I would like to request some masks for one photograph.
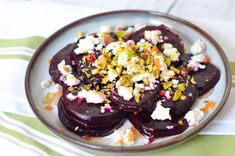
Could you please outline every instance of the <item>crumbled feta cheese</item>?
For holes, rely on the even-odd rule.
[[[206,60],[206,56],[204,54],[200,53],[200,54],[195,55],[191,57],[192,60],[196,62],[202,63]]]
[[[140,71],[141,69],[140,63],[138,62],[140,62],[138,57],[134,57],[132,58],[131,59],[131,60],[127,62],[127,73],[130,74],[134,74]]]
[[[118,57],[118,64],[123,66],[126,67],[128,62],[128,55],[125,53],[121,53]]]
[[[130,145],[134,144],[134,143],[136,139],[136,134],[133,130],[132,128],[121,128],[119,129],[114,131],[114,143],[120,145]]]
[[[174,88],[176,88],[179,82],[179,80],[173,79],[172,82],[173,85],[171,86]]]
[[[171,93],[168,89],[165,93],[165,98],[168,100],[172,99],[171,98]]]
[[[80,39],[79,43],[76,45],[78,46],[74,51],[77,55],[85,53],[89,52],[88,53],[94,52],[93,51],[96,45],[100,44],[102,43],[102,39],[98,37],[99,38],[95,38],[93,35],[89,35],[87,36],[83,39]]]
[[[79,92],[78,93],[78,97],[81,98],[85,98],[88,104],[89,103],[103,103],[106,98],[105,94],[100,92],[97,92],[93,90],[85,91],[87,90],[83,90]]]
[[[206,46],[205,42],[201,39],[198,39],[191,47],[190,49],[192,54],[194,55],[204,52],[206,50]]]
[[[72,74],[68,74],[70,75],[66,75],[64,82],[66,84],[68,85],[66,86],[74,86],[79,84],[80,82],[80,80],[76,79],[74,75]]]
[[[111,108],[110,104],[106,104],[103,106],[101,106],[101,113],[104,113],[106,111],[111,111],[112,110],[112,106]]]
[[[149,52],[152,46],[151,44],[143,39],[141,39],[137,44],[138,48],[139,46],[139,50],[140,52],[144,51],[145,47]]]
[[[100,32],[102,33],[106,33],[104,32],[109,33],[113,30],[112,29],[111,26],[103,25],[102,27],[101,25]]]
[[[50,81],[44,80],[45,81],[41,81],[40,84],[41,88],[46,88],[50,86]]]
[[[136,30],[132,27],[128,27],[126,31],[124,31],[128,34],[131,34]]]
[[[68,100],[73,101],[79,97],[76,95],[71,94],[73,93],[68,93],[70,94],[66,94],[68,95],[66,96]]]
[[[197,108],[194,109],[186,113],[185,117],[184,117],[187,121],[189,125],[190,126],[194,126],[198,125],[200,121],[201,121],[204,116],[204,112]]]
[[[164,70],[163,72],[162,70],[161,77],[164,81],[167,81],[175,75],[174,71],[172,70]]]
[[[166,108],[162,106],[162,102],[160,101],[158,101],[155,109],[151,115],[151,118],[154,120],[164,120],[168,119],[171,120],[170,112],[170,108]]]
[[[143,23],[138,23],[134,25],[135,31],[137,31],[145,27],[147,25]]]
[[[145,31],[144,34],[145,39],[154,44],[155,45],[162,40],[160,38],[161,31],[157,30],[152,30],[154,31]]]
[[[198,71],[200,69],[205,69],[206,66],[201,64],[198,62],[191,60],[190,60],[187,66],[187,68],[188,68],[193,71]]]
[[[107,45],[106,48],[107,51],[111,51],[115,56],[117,52],[122,46],[121,42],[117,41],[118,42],[112,42]]]
[[[116,71],[117,70],[112,69],[109,69],[108,72],[108,78],[110,82],[113,82],[118,76],[118,75]]]
[[[179,59],[180,54],[177,49],[172,46],[172,44],[166,43],[164,43],[163,45],[164,51],[163,49],[163,54],[169,58],[173,61],[178,61]]]
[[[159,60],[160,68],[159,70],[162,71],[167,69],[167,66],[164,61],[165,60],[163,56],[164,55],[156,55],[155,54],[154,59],[158,59]]]
[[[58,69],[62,75],[67,75],[72,73],[72,67],[70,65],[66,65],[65,62],[65,60],[62,60],[57,66]]]
[[[132,92],[133,92],[133,88],[131,87],[120,86],[119,88],[118,86],[118,95],[122,97],[123,97],[124,100],[128,101],[133,97]]]

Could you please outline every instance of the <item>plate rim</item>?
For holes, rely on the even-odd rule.
[[[55,32],[46,39],[39,47],[35,52],[30,60],[26,71],[25,78],[25,90],[26,96],[31,108],[36,116],[41,122],[45,126],[51,131],[55,134],[68,141],[76,145],[92,150],[97,150],[105,152],[144,152],[152,150],[158,150],[178,144],[183,142],[193,137],[207,125],[217,115],[225,104],[228,98],[229,94],[231,90],[232,82],[232,77],[228,59],[224,51],[218,43],[209,34],[199,27],[194,24],[183,19],[178,17],[155,11],[141,10],[118,10],[112,11],[104,12],[81,18],[64,26]],[[119,14],[121,13],[139,13],[163,17],[171,20],[176,21],[189,27],[200,33],[208,39],[216,49],[221,57],[223,63],[225,67],[226,81],[226,87],[221,101],[218,106],[210,116],[203,122],[195,128],[185,133],[177,138],[173,138],[164,143],[164,142],[159,143],[151,144],[147,146],[143,145],[137,146],[112,146],[93,144],[82,139],[76,140],[65,135],[52,127],[49,122],[38,113],[36,104],[34,104],[33,99],[30,92],[30,86],[29,82],[31,70],[37,57],[46,46],[55,38],[61,33],[72,27],[76,25],[84,22],[88,20],[92,20],[94,18],[109,15]]]

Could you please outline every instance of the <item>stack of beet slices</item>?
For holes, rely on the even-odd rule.
[[[77,94],[81,89],[78,84],[72,87],[67,85],[63,82],[61,73],[58,69],[58,65],[63,59],[66,64],[71,66],[73,75],[79,80],[81,84],[87,87],[91,90],[98,88],[104,87],[102,80],[102,74],[92,75],[94,67],[87,64],[82,64],[85,54],[76,55],[74,51],[79,41],[75,44],[70,44],[63,48],[52,58],[49,70],[52,80],[56,83],[60,84],[63,88],[63,94],[58,104],[59,118],[65,127],[71,131],[81,136],[87,135],[96,137],[97,136],[106,136],[112,133],[121,126],[127,118],[137,130],[145,136],[157,138],[179,134],[186,130],[188,127],[188,123],[184,118],[185,114],[189,111],[198,97],[203,95],[213,88],[216,85],[220,78],[220,72],[212,63],[207,63],[204,68],[193,71],[186,72],[186,74],[182,76],[178,76],[179,83],[185,84],[182,94],[186,96],[185,100],[180,100],[166,99],[164,89],[163,83],[159,82],[154,90],[145,91],[138,104],[133,97],[128,101],[123,99],[117,92],[115,88],[110,89],[111,94],[107,99],[110,103],[111,109],[107,111],[101,112],[101,107],[105,105],[105,102],[101,103],[93,103],[82,98],[77,97]],[[192,55],[190,54],[184,54],[184,46],[182,41],[177,34],[175,34],[163,25],[158,26],[147,26],[135,32],[129,36],[124,40],[131,40],[136,43],[144,38],[144,32],[156,30],[161,31],[163,42],[172,44],[179,51],[179,61],[172,62],[172,66],[176,68],[184,66],[186,67],[190,60]],[[170,118],[162,120],[158,119],[153,119],[151,116],[156,108],[159,107],[159,100],[162,106],[170,109]],[[102,54],[102,50],[96,50],[94,54],[88,58],[86,57],[92,63]],[[111,34],[106,44],[119,40],[115,34]],[[68,94],[71,94],[73,100],[68,99]],[[161,49],[162,44],[159,44],[157,48]],[[80,70],[85,67],[88,70]]]

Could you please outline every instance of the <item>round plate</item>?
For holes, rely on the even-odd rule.
[[[116,11],[103,13],[87,17],[76,21],[62,28],[49,37],[38,49],[33,56],[28,67],[25,79],[25,87],[28,100],[34,112],[41,122],[50,130],[64,139],[76,145],[90,149],[108,152],[137,152],[163,148],[183,141],[191,137],[196,134],[210,122],[219,112],[225,103],[229,94],[231,87],[231,75],[228,61],[222,49],[214,39],[198,27],[182,19],[157,12],[133,10]],[[137,141],[137,143],[133,145],[121,147],[110,143],[110,137],[100,138],[96,139],[93,142],[87,141],[80,137],[65,129],[65,134],[60,131],[63,126],[58,119],[57,108],[50,112],[43,109],[43,105],[41,102],[41,96],[45,94],[46,90],[40,88],[40,82],[43,80],[49,80],[50,78],[48,71],[48,59],[52,57],[55,53],[68,44],[72,42],[77,32],[84,32],[88,34],[90,33],[99,31],[102,25],[118,26],[123,24],[132,25],[137,23],[143,23],[147,25],[155,25],[164,24],[170,28],[174,32],[180,35],[184,42],[186,48],[188,49],[193,42],[200,38],[206,42],[207,46],[206,54],[210,56],[213,64],[215,64],[219,69],[221,73],[221,78],[213,90],[212,94],[209,95],[203,99],[199,99],[194,105],[194,107],[202,107],[204,100],[212,100],[216,102],[216,108],[207,113],[199,125],[192,129],[189,128],[184,132],[178,135],[164,138],[158,139],[153,143],[148,145],[143,145],[143,141]]]

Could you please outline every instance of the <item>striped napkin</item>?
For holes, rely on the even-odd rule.
[[[97,9],[84,7],[74,8],[70,6],[54,6],[53,13],[50,7],[45,7],[41,16],[38,12],[40,7],[29,6],[25,11],[11,5],[12,10],[16,11],[24,22],[14,21],[9,21],[1,11],[7,8],[4,6],[0,6],[0,19],[2,19],[0,33],[0,72],[1,70],[0,83],[0,148],[1,146],[0,155],[22,155],[26,156],[41,155],[50,155],[54,156],[65,155],[105,155],[107,154],[94,152],[92,154],[73,146],[67,142],[61,139],[45,128],[35,116],[32,111],[26,99],[24,88],[24,79],[26,68],[31,57],[40,44],[54,31],[66,24],[76,19],[102,11]],[[186,155],[192,156],[201,155],[217,156],[224,155],[230,155],[235,152],[235,107],[233,104],[235,92],[235,52],[235,45],[232,43],[235,39],[235,23],[231,22],[193,19],[187,19],[203,28],[217,40],[223,47],[230,61],[233,77],[233,87],[226,105],[221,112],[199,135],[184,143],[169,149],[158,152],[145,153],[144,155],[150,156],[158,154],[161,155],[173,155],[177,156]],[[61,14],[61,10],[67,10],[71,14]],[[35,14],[26,14],[30,12]],[[53,23],[50,22],[53,17]],[[51,23],[45,25],[45,23]],[[46,17],[42,15],[47,15]]]

